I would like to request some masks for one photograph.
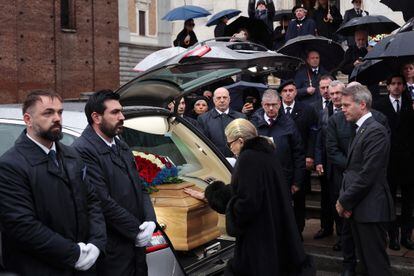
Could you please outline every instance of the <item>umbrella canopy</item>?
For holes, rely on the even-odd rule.
[[[152,53],[151,54],[147,56],[134,67],[133,70],[134,71],[140,72],[145,71],[150,68],[163,62],[170,58],[171,58],[187,50],[187,49],[180,47],[172,47],[170,48],[162,49]]]
[[[344,51],[341,45],[327,38],[321,36],[317,37],[312,35],[305,35],[289,40],[284,46],[280,48],[277,52],[287,55],[298,57],[306,60],[306,55],[308,51],[313,50],[319,52],[321,61],[320,62],[323,67],[328,71],[332,71],[336,69],[342,61],[344,56]]]
[[[402,62],[414,59],[414,47],[411,46],[414,40],[414,31],[409,31],[407,32],[403,32],[394,34],[387,39],[384,39],[377,44],[374,49],[378,46],[378,50],[374,51],[374,50],[366,55],[365,59],[381,59],[398,60]]]
[[[352,19],[344,24],[338,29],[336,33],[346,36],[353,36],[356,30],[368,30],[369,35],[373,35],[390,33],[400,27],[396,23],[384,16],[378,15],[380,16],[370,16],[356,17]]]
[[[397,32],[399,33],[401,32],[414,31],[414,17],[409,20],[402,26],[401,27]]]
[[[377,84],[381,81],[385,80],[390,75],[393,73],[398,72],[399,68],[396,64],[390,66],[386,61],[382,60],[367,60],[355,67],[350,76],[350,81],[357,81],[365,85]]]
[[[220,22],[221,18],[226,17],[229,19],[234,17],[240,14],[241,12],[240,10],[234,9],[227,9],[213,15],[208,21],[206,24],[206,26],[211,26],[216,25]]]
[[[205,17],[212,14],[203,8],[198,6],[189,5],[185,5],[176,8],[168,12],[162,19],[163,20],[170,21],[181,20],[185,20],[195,18]]]
[[[288,18],[286,19],[290,20],[294,18],[292,11],[293,10],[278,10],[280,11],[276,11],[274,16],[273,21],[279,21],[283,19],[281,18]]]
[[[414,6],[412,0],[380,0],[380,2],[386,5],[394,11],[402,11],[404,19],[406,21],[414,17]]]
[[[272,46],[272,38],[266,24],[262,20],[256,19],[240,16],[234,21],[230,24],[226,26],[225,32],[226,36],[232,36],[236,33],[240,31],[240,29],[246,29],[249,34],[248,40],[257,43],[261,44],[265,46],[270,49]]]

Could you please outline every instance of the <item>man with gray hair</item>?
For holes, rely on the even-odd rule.
[[[262,108],[260,109],[252,116],[251,121],[257,128],[259,135],[267,136],[273,139],[273,140],[276,145],[276,155],[278,156],[284,170],[285,178],[292,194],[297,193],[302,188],[305,171],[305,154],[301,136],[293,120],[286,116],[279,116],[279,110],[282,104],[278,94],[274,89],[267,89],[262,96]]]
[[[336,233],[338,237],[338,241],[333,245],[333,250],[337,251],[341,251],[341,239],[339,238],[341,235],[342,224],[340,220],[335,219],[334,203],[336,202],[337,198],[333,201],[332,199],[333,185],[334,176],[333,175],[332,164],[327,160],[326,143],[326,135],[329,117],[341,110],[341,104],[342,90],[346,87],[341,81],[335,80],[328,83],[326,83],[330,101],[331,99],[331,104],[326,106],[325,108],[319,111],[318,130],[315,146],[315,169],[319,177],[321,185],[321,228],[319,231],[314,237],[316,239],[324,233],[332,233],[335,220],[336,226]],[[322,85],[324,83],[321,79]]]
[[[355,130],[355,135],[350,144],[339,198],[336,204],[336,210],[340,216],[349,219],[355,244],[360,254],[361,260],[366,269],[368,275],[391,275],[389,259],[386,250],[386,224],[394,219],[394,204],[387,181],[386,174],[390,145],[390,137],[387,129],[373,118],[371,111],[372,95],[365,86],[355,84],[344,89],[342,95],[342,110],[347,121],[353,123]]]

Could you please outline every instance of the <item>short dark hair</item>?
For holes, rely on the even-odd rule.
[[[105,102],[109,100],[115,100],[119,101],[120,97],[119,94],[114,93],[112,90],[108,89],[104,89],[96,92],[90,96],[85,106],[85,114],[87,118],[89,125],[93,125],[92,113],[95,112],[99,114],[103,114],[106,109]]]
[[[63,101],[61,96],[55,92],[51,90],[45,89],[37,89],[29,92],[29,93],[26,97],[22,105],[22,111],[24,115],[28,110],[28,109],[36,104],[36,102],[41,101],[41,97],[43,96],[51,98],[53,101],[56,97],[61,103]]]
[[[324,75],[322,75],[319,79],[318,81],[320,82],[322,80],[328,80],[328,79],[332,81],[336,80],[332,75],[326,74]]]
[[[392,81],[393,78],[401,78],[402,81],[404,85],[406,85],[406,81],[404,76],[402,74],[396,73],[394,74],[392,74],[387,78],[386,83],[388,85],[390,85]]]

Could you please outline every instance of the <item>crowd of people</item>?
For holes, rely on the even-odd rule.
[[[263,27],[266,29],[268,36],[272,37],[272,45],[271,49],[277,50],[289,40],[301,36],[308,35],[323,36],[338,42],[347,41],[348,46],[354,45],[355,43],[352,37],[344,37],[335,33],[339,27],[353,18],[368,15],[370,14],[362,8],[362,0],[351,0],[353,8],[346,11],[343,17],[339,9],[328,0],[309,0],[303,0],[301,4],[295,5],[292,9],[292,15],[284,14],[281,16],[276,28],[274,28],[275,6],[272,0],[248,0],[248,12],[249,18],[263,21]],[[184,22],[184,29],[179,33],[174,41],[174,46],[178,46],[186,48],[193,46],[198,41],[194,29],[195,24],[193,19],[189,19]],[[226,27],[230,19],[224,15],[214,29],[214,37],[219,38],[233,35],[238,38],[247,39],[253,38],[246,27],[239,28],[235,33],[231,34],[226,31]],[[252,39],[256,42],[267,46],[267,37]]]

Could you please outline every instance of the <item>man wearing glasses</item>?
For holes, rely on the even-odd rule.
[[[277,92],[272,89],[267,89],[262,96],[262,108],[257,111],[253,116],[251,121],[257,128],[259,135],[267,136],[273,140],[276,145],[276,155],[278,156],[283,168],[285,178],[292,194],[297,193],[302,187],[305,171],[305,155],[303,146],[301,136],[293,120],[286,116],[278,116],[281,105],[281,101]]]

